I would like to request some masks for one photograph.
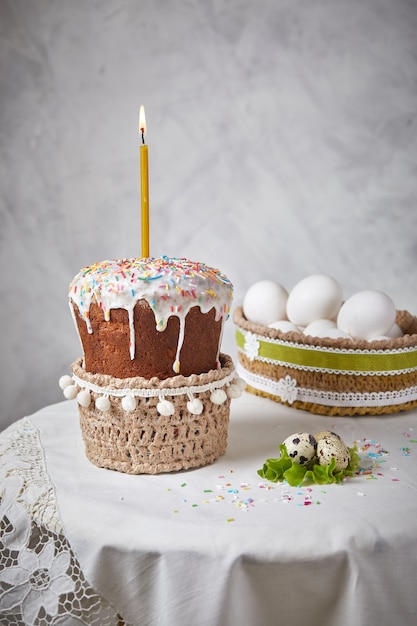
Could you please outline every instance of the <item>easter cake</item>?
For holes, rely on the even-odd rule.
[[[187,260],[163,257],[148,259],[125,259],[100,262],[82,269],[74,278],[69,289],[70,304],[79,333],[84,352],[84,363],[86,371],[110,375],[120,378],[139,376],[164,379],[177,374],[186,376],[207,372],[217,367],[223,326],[230,312],[232,297],[232,286],[229,280],[219,271],[204,264]]]
[[[69,287],[69,303],[83,350],[83,356],[72,365],[73,375],[61,377],[60,384],[66,397],[78,401],[82,433],[88,458],[96,465],[129,473],[159,473],[206,465],[225,452],[231,398],[240,395],[242,386],[230,357],[220,352],[224,324],[230,315],[233,287],[228,278],[218,270],[186,259],[161,257],[104,261],[82,269],[74,278]]]
[[[311,275],[303,279],[289,291],[274,281],[261,281],[252,285],[246,293],[243,304],[234,311],[239,373],[246,382],[248,391],[309,412],[327,415],[384,414],[407,410],[417,406],[417,318],[406,311],[398,311],[388,295],[380,291],[366,290],[355,293],[345,300],[342,288],[336,280],[327,275]]]

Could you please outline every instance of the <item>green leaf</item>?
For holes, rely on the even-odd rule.
[[[294,462],[291,468],[287,469],[284,474],[284,477],[291,486],[300,486],[303,481],[307,471],[307,467]]]
[[[302,466],[288,455],[285,445],[281,444],[279,448],[281,456],[275,459],[267,459],[262,468],[258,471],[258,475],[272,482],[282,482],[286,480],[290,486],[301,486],[302,483],[311,482],[322,485],[342,482],[347,477],[351,477],[358,473],[360,468],[360,457],[355,446],[352,448],[348,448],[350,455],[350,462],[347,469],[335,472],[336,459],[333,457],[328,465],[319,465],[316,457],[306,466]]]
[[[308,474],[308,478],[311,478],[312,481],[318,484],[331,484],[338,481],[337,480],[334,474],[334,470],[336,463],[336,459],[332,458],[330,463],[327,465],[320,465],[316,463]]]
[[[352,448],[348,447],[348,448],[350,455],[350,462],[348,466],[345,471],[346,473],[347,471],[349,476],[354,475],[354,474],[359,472],[360,468],[360,463],[361,459],[360,456],[357,451],[357,447],[355,444]]]

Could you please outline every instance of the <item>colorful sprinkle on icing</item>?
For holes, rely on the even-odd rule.
[[[176,360],[179,368],[179,356],[184,335],[185,318],[192,307],[198,306],[203,314],[215,308],[217,321],[225,321],[230,315],[234,287],[227,277],[218,270],[201,263],[191,261],[184,258],[171,258],[164,256],[159,258],[139,258],[102,261],[81,269],[71,282],[69,289],[70,304],[74,303],[87,324],[88,332],[92,332],[89,311],[91,303],[95,302],[102,309],[105,320],[110,320],[110,309],[123,308],[128,311],[130,330],[130,353],[132,360],[135,355],[135,339],[133,323],[133,310],[139,300],[146,300],[153,311],[155,316],[156,329],[163,332],[170,316],[175,315],[180,319],[180,335],[177,350]]]

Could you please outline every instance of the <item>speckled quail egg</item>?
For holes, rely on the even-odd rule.
[[[317,443],[322,439],[326,437],[333,436],[339,438],[337,439],[341,439],[341,437],[336,433],[332,431],[327,430],[323,430],[316,433],[314,435],[314,439],[315,437]]]
[[[285,439],[283,443],[286,447],[287,453],[293,460],[301,465],[304,465],[308,463],[315,457],[317,444],[315,438],[310,433],[294,433]]]
[[[332,458],[336,459],[335,471],[340,471],[344,469],[349,465],[350,459],[350,454],[348,448],[340,437],[335,434],[331,433],[319,439],[316,452],[319,465],[327,465],[331,462]]]

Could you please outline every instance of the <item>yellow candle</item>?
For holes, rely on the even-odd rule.
[[[140,147],[140,174],[141,196],[141,219],[142,241],[142,257],[146,258],[150,256],[149,243],[149,187],[148,164],[148,147],[145,143],[144,137],[146,132],[146,123],[144,107],[141,104],[139,118],[139,133],[142,139],[142,144]]]

